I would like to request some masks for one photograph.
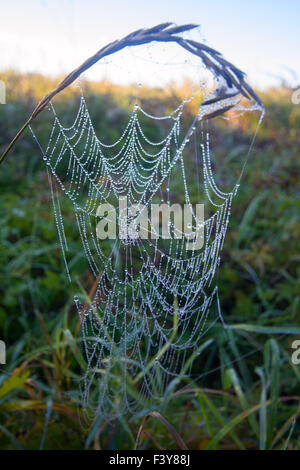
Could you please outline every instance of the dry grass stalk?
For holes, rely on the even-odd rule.
[[[172,23],[164,23],[148,29],[140,29],[128,35],[122,39],[110,43],[104,47],[65,77],[54,90],[44,96],[38,104],[27,121],[10,143],[0,158],[0,164],[2,162],[12,147],[28,126],[49,103],[52,98],[74,82],[80,75],[100,60],[127,47],[137,46],[156,41],[159,42],[172,42],[176,43],[191,53],[199,57],[207,68],[214,73],[215,77],[223,77],[227,84],[230,88],[234,86],[242,95],[248,99],[254,99],[257,103],[262,104],[259,98],[254,91],[245,81],[245,74],[231,63],[224,59],[220,53],[204,44],[191,40],[182,38],[179,34],[188,31],[197,27],[199,25],[190,24],[179,26],[173,26]],[[208,116],[207,118],[215,116]]]

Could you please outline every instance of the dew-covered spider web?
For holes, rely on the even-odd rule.
[[[65,217],[73,220],[73,229],[78,232],[88,268],[94,279],[89,300],[79,291],[74,300],[81,323],[81,330],[87,366],[81,381],[83,407],[88,418],[113,412],[134,411],[160,398],[170,382],[180,375],[188,375],[200,349],[203,335],[215,322],[222,320],[216,275],[229,222],[232,203],[237,196],[242,173],[249,151],[240,155],[240,171],[221,186],[215,176],[216,164],[213,151],[214,121],[219,119],[224,128],[244,113],[258,111],[258,121],[263,112],[260,105],[241,96],[238,90],[208,70],[198,57],[193,56],[175,44],[152,43],[118,52],[93,67],[93,73],[76,82],[68,99],[72,104],[73,122],[67,122],[63,110],[63,101],[51,102],[48,108],[49,136],[44,142],[33,124],[31,131],[41,151],[47,170],[56,224],[67,276],[72,281]],[[163,232],[161,219],[152,220],[152,206],[163,204],[170,209],[167,233]],[[189,223],[176,225],[172,208],[174,204],[186,208],[184,214]],[[98,233],[99,222],[108,226],[116,222],[115,237],[106,238]],[[102,87],[96,102],[91,90],[97,81]],[[204,220],[199,222],[195,204],[203,206]],[[104,214],[98,208],[104,204],[109,208]]]

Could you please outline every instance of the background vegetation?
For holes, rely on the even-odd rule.
[[[238,198],[234,204],[218,281],[224,319],[230,328],[214,327],[203,339],[203,352],[199,363],[190,380],[181,380],[170,390],[152,415],[147,415],[149,410],[117,420],[100,416],[92,429],[82,428],[76,379],[80,377],[83,358],[81,354],[78,321],[72,300],[77,284],[70,286],[67,280],[59,247],[45,171],[31,138],[23,138],[0,169],[0,261],[0,336],[7,344],[7,364],[0,367],[0,449],[133,449],[136,444],[145,449],[169,449],[187,446],[192,449],[300,449],[300,424],[296,419],[300,412],[300,367],[291,363],[291,343],[299,337],[300,303],[299,261],[300,209],[299,175],[300,171],[300,106],[291,104],[291,91],[286,86],[263,93],[262,98],[266,106],[266,114],[244,176]],[[4,148],[24,122],[41,96],[51,89],[56,81],[36,75],[21,75],[9,70],[0,77],[7,85],[7,104],[0,107],[0,149]],[[130,89],[109,90],[94,84],[87,89],[96,130],[99,125],[103,136],[115,138],[124,110],[130,100]],[[250,119],[236,124],[229,136],[221,126],[213,130],[219,138],[217,157],[222,164],[215,167],[219,179],[224,178],[223,168],[234,175],[237,170],[237,159],[225,149],[230,148],[237,153],[245,148],[255,124]],[[82,255],[79,241],[75,236],[71,243],[72,268],[88,292],[93,287]],[[112,107],[115,111],[105,126],[100,120],[101,112]],[[72,95],[71,89],[63,104],[67,114]],[[174,97],[173,92],[168,95],[171,104]],[[40,120],[40,132],[46,118]]]

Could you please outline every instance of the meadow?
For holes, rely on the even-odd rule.
[[[19,141],[0,169],[0,338],[7,344],[7,365],[0,365],[0,449],[168,449],[185,448],[201,450],[208,449],[300,449],[300,366],[292,362],[292,343],[300,337],[300,270],[299,266],[300,208],[300,105],[292,104],[290,89],[284,85],[259,94],[266,107],[266,114],[245,171],[237,200],[234,204],[218,277],[219,292],[226,329],[219,323],[203,336],[203,353],[190,378],[181,378],[173,389],[169,389],[154,411],[145,410],[113,420],[99,416],[92,428],[83,428],[80,417],[80,396],[76,382],[81,375],[85,360],[81,348],[78,319],[73,300],[78,285],[68,283],[58,241],[45,169],[35,145],[28,133]],[[25,121],[41,97],[53,87],[57,80],[35,74],[22,75],[14,71],[5,71],[0,76],[7,85],[7,105],[0,105],[0,151],[4,149]],[[87,84],[86,94],[92,105],[90,109],[94,123],[108,139],[116,137],[131,96],[130,88],[105,87],[105,84]],[[236,123],[229,136],[221,124],[213,130],[219,138],[217,157],[222,164],[216,166],[217,177],[221,180],[237,173],[238,163],[237,154],[244,151],[255,128],[255,121],[250,117],[245,121]],[[70,245],[73,272],[88,293],[94,286],[86,265],[78,237],[74,235]],[[69,116],[72,93],[71,89],[58,103]],[[99,116],[112,106],[114,112],[105,127]],[[39,131],[43,133],[46,117],[40,116]],[[174,90],[165,97],[171,102],[176,99]]]

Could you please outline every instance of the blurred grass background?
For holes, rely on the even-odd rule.
[[[214,327],[204,338],[200,365],[189,380],[182,379],[169,391],[151,416],[147,416],[147,410],[136,415],[110,420],[100,416],[92,429],[85,429],[80,423],[80,396],[75,382],[81,375],[82,360],[77,314],[72,303],[77,283],[68,284],[58,242],[45,170],[32,139],[27,136],[19,142],[0,169],[0,258],[1,262],[0,337],[7,344],[7,364],[0,367],[0,449],[133,449],[137,443],[143,449],[172,449],[182,445],[180,438],[191,449],[300,449],[300,424],[296,419],[300,412],[300,366],[291,363],[292,342],[300,337],[300,284],[299,280],[300,190],[299,186],[300,164],[300,105],[292,105],[291,91],[286,85],[259,94],[266,105],[266,114],[243,178],[238,198],[234,201],[229,229],[223,252],[218,282],[223,316],[230,328]],[[7,104],[0,107],[0,146],[2,150],[14,136],[41,97],[52,88],[57,81],[35,74],[21,75],[13,71],[0,74],[7,86]],[[100,127],[104,140],[115,139],[122,125],[122,112],[130,100],[130,88],[106,89],[104,85],[89,84],[86,92],[96,130]],[[218,123],[213,131],[219,138],[217,157],[222,164],[214,168],[220,181],[224,165],[228,174],[237,172],[237,161],[225,151],[228,147],[237,152],[244,150],[255,128],[253,116],[236,123],[230,135]],[[76,231],[70,245],[72,271],[89,292],[93,282],[88,273]],[[106,125],[100,120],[101,113],[113,107],[116,111]],[[68,117],[72,95],[71,90],[60,103]],[[41,118],[38,130],[42,132],[45,121]],[[171,107],[174,93],[168,95]]]

